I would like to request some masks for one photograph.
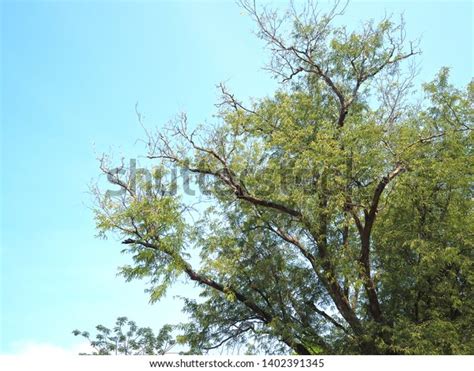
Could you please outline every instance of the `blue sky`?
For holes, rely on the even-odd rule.
[[[144,136],[136,118],[134,108],[137,101],[148,126],[162,125],[180,111],[187,111],[191,122],[212,121],[217,95],[216,84],[223,81],[241,98],[270,94],[278,85],[261,68],[268,59],[262,44],[252,33],[253,24],[232,1],[216,1],[188,1],[96,2],[54,1],[47,2],[3,1],[1,5],[1,250],[1,269],[0,354],[19,352],[27,344],[43,344],[71,349],[80,341],[70,334],[74,328],[91,329],[98,323],[111,324],[118,315],[126,315],[143,325],[158,327],[165,323],[177,323],[185,318],[179,311],[182,304],[172,295],[187,295],[194,287],[180,282],[161,303],[149,306],[144,282],[125,283],[116,273],[118,266],[128,261],[128,257],[120,254],[121,244],[114,238],[104,241],[96,238],[87,185],[99,175],[96,157],[105,151],[130,158],[145,154],[143,146],[135,140]],[[409,38],[422,37],[419,82],[430,80],[442,65],[452,67],[452,80],[458,85],[465,85],[473,75],[472,4],[468,2],[413,1],[409,2],[353,1],[342,18],[350,27],[365,19],[404,11]]]

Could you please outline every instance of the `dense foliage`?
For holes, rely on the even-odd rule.
[[[268,70],[283,83],[274,96],[244,104],[221,85],[222,99],[215,125],[190,129],[185,114],[157,132],[147,130],[148,156],[156,166],[153,178],[139,177],[114,170],[103,160],[101,169],[124,191],[115,197],[97,190],[97,225],[102,234],[119,233],[133,262],[120,270],[127,279],[147,279],[152,302],[160,299],[179,276],[195,282],[201,298],[184,300],[184,309],[193,320],[181,326],[180,342],[187,344],[192,354],[223,346],[245,346],[248,352],[315,354],[455,354],[474,352],[474,297],[472,185],[472,132],[474,85],[471,81],[464,91],[449,84],[449,71],[443,68],[433,81],[423,86],[423,100],[412,96],[414,71],[407,62],[418,52],[415,45],[406,41],[403,26],[388,19],[367,22],[356,32],[332,25],[340,12],[338,5],[326,14],[319,13],[311,1],[303,11],[293,9],[282,15],[267,9],[259,10],[249,1],[241,4],[256,22],[260,37],[268,44],[272,57]],[[190,172],[205,189],[197,207],[194,199],[167,192],[167,173],[175,165]]]

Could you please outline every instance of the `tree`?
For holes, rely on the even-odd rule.
[[[93,355],[109,355],[113,354],[118,355],[162,355],[170,351],[176,343],[171,334],[172,328],[169,324],[162,327],[156,336],[150,327],[138,327],[135,322],[130,320],[126,317],[118,317],[115,326],[112,330],[102,325],[96,326],[97,333],[94,339],[91,338],[90,333],[86,331],[74,330],[73,333],[76,336],[81,336],[88,340],[91,346],[94,350]]]
[[[116,197],[95,188],[97,198],[96,221],[101,234],[118,233],[134,263],[120,269],[126,280],[147,278],[152,303],[160,299],[177,278],[183,276],[196,283],[201,300],[184,299],[184,308],[193,321],[182,325],[181,342],[188,344],[191,353],[200,353],[222,346],[247,345],[249,352],[310,354],[439,354],[470,353],[474,347],[474,307],[472,183],[472,134],[474,83],[470,82],[464,91],[449,84],[447,69],[442,69],[433,81],[424,85],[425,98],[420,102],[412,102],[414,69],[402,66],[418,52],[416,44],[405,40],[404,26],[387,19],[366,22],[358,32],[334,26],[334,18],[344,11],[338,2],[328,13],[320,14],[312,1],[301,11],[293,7],[283,15],[265,8],[260,11],[254,2],[242,1],[241,5],[256,22],[259,37],[266,42],[273,56],[267,69],[283,83],[273,97],[244,104],[221,84],[222,98],[215,127],[190,128],[185,114],[180,115],[167,128],[147,133],[147,157],[157,165],[152,178],[136,180],[131,174],[113,169],[105,158],[100,169],[123,191]],[[207,203],[194,211],[187,197],[174,196],[165,180],[172,165],[195,175],[205,192],[201,199]]]

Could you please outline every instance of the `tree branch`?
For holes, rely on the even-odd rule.
[[[231,292],[235,295],[236,299],[250,309],[252,312],[257,314],[265,323],[269,323],[272,320],[272,316],[243,294],[230,287],[226,287],[210,278],[198,273],[192,268],[190,264],[177,254],[164,249],[162,247],[143,241],[131,239],[127,239],[122,242],[124,244],[137,244],[147,248],[163,252],[175,260],[182,266],[184,271],[190,279],[199,283],[215,289],[220,292],[225,294]]]

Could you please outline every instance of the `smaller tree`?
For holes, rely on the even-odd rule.
[[[126,317],[118,317],[114,328],[110,329],[102,325],[96,325],[97,333],[93,339],[88,331],[81,331],[76,329],[72,333],[76,336],[81,336],[87,339],[94,351],[91,355],[163,355],[171,350],[176,343],[172,335],[172,325],[164,325],[160,330],[156,336],[150,327],[138,327],[134,321],[130,320]],[[89,353],[80,353],[86,355]]]

